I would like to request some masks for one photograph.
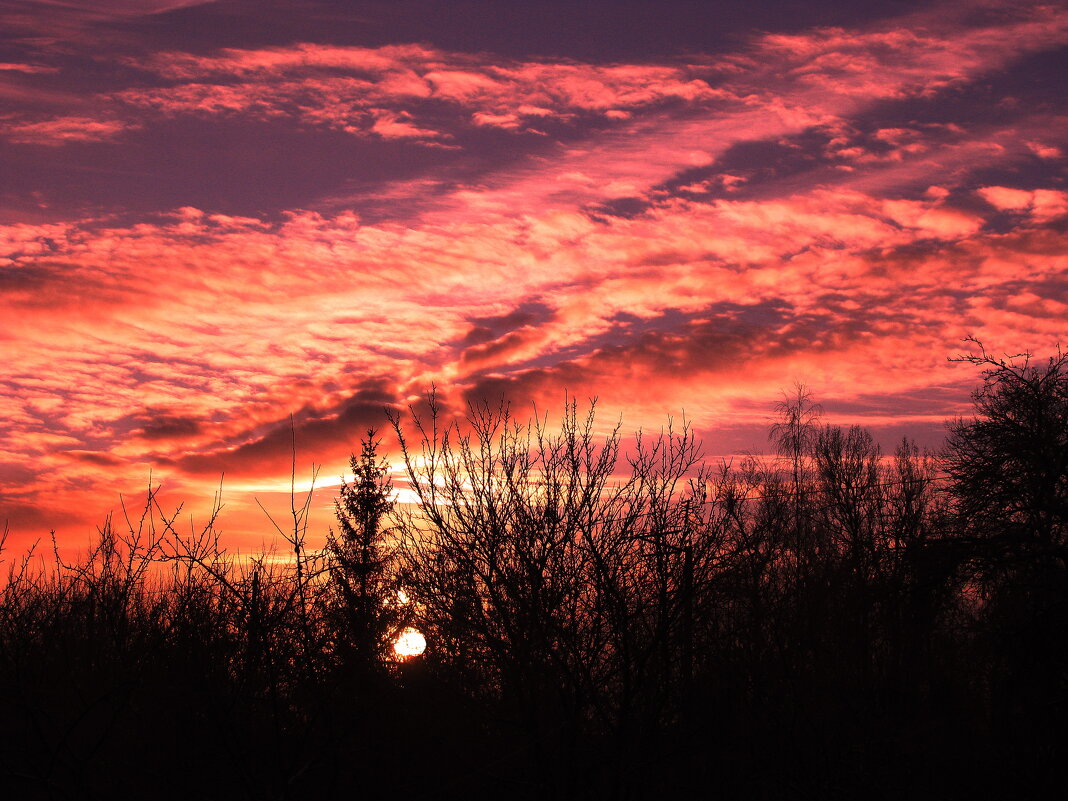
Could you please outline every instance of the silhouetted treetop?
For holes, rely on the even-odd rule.
[[[1068,354],[1059,353],[1038,364],[1027,354],[995,359],[973,339],[981,353],[958,358],[982,368],[983,383],[973,392],[976,416],[951,422],[944,455],[944,468],[954,485],[958,511],[969,528],[993,535],[1063,544],[1068,516]]]
[[[328,535],[326,551],[330,557],[330,576],[339,596],[338,612],[344,624],[338,638],[338,648],[364,669],[373,667],[388,651],[399,629],[402,614],[398,604],[396,583],[393,574],[393,546],[388,540],[388,517],[394,506],[388,463],[379,456],[374,430],[369,430],[361,443],[360,456],[351,455],[352,482],[342,481],[335,509],[340,532]]]

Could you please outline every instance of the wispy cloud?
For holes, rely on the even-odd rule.
[[[136,123],[113,120],[100,120],[87,117],[61,117],[34,122],[17,122],[1,127],[10,141],[20,144],[35,144],[57,146],[73,142],[88,142],[113,140],[122,133],[138,127]]]

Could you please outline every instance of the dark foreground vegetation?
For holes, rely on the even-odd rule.
[[[772,434],[779,456],[705,468],[689,431],[628,440],[595,437],[590,419],[569,408],[558,430],[514,422],[504,410],[476,409],[463,429],[441,427],[433,414],[396,421],[420,504],[396,509],[373,436],[353,460],[355,478],[338,497],[338,524],[324,552],[305,552],[306,508],[295,507],[285,532],[290,559],[235,560],[220,549],[212,526],[185,533],[149,498],[142,517],[107,522],[89,558],[44,569],[33,559],[13,562],[0,603],[0,763],[5,797],[16,799],[147,798],[171,799],[468,798],[869,798],[1046,798],[1064,793],[1068,596],[1068,360],[999,362],[981,355],[971,360],[984,370],[973,418],[951,422],[944,451],[929,457],[907,441],[886,457],[864,429],[825,426],[802,390],[782,404]],[[426,633],[424,656],[398,660],[391,643],[407,625]]]

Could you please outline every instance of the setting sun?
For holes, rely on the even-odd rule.
[[[426,648],[426,640],[423,634],[414,628],[409,627],[401,632],[394,644],[394,651],[399,657],[406,658],[416,657],[422,655]]]

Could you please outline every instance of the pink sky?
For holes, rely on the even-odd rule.
[[[560,410],[566,396],[598,399],[605,425],[652,429],[685,418],[702,434],[710,458],[764,447],[772,403],[796,380],[807,383],[834,422],[866,424],[889,447],[904,434],[936,447],[945,419],[967,411],[974,370],[948,361],[972,334],[998,352],[1049,352],[1065,340],[1068,113],[1063,98],[1068,9],[1016,2],[893,4],[894,14],[834,18],[830,9],[732,22],[732,30],[713,34],[713,19],[674,22],[670,2],[645,47],[623,27],[603,44],[594,30],[531,26],[529,36],[491,21],[475,47],[460,15],[431,31],[417,10],[342,20],[344,8],[305,19],[295,7],[243,28],[244,3],[130,3],[0,6],[0,22],[16,33],[0,51],[0,385],[6,412],[0,424],[0,513],[16,550],[55,528],[64,544],[80,544],[124,495],[161,482],[166,502],[202,519],[224,472],[222,530],[236,546],[257,546],[269,532],[255,499],[282,511],[290,473],[290,416],[296,421],[298,480],[319,464],[324,485],[335,484],[363,431],[435,386],[447,409],[507,396],[516,410]],[[311,521],[318,537],[329,524],[332,487],[325,486]]]

